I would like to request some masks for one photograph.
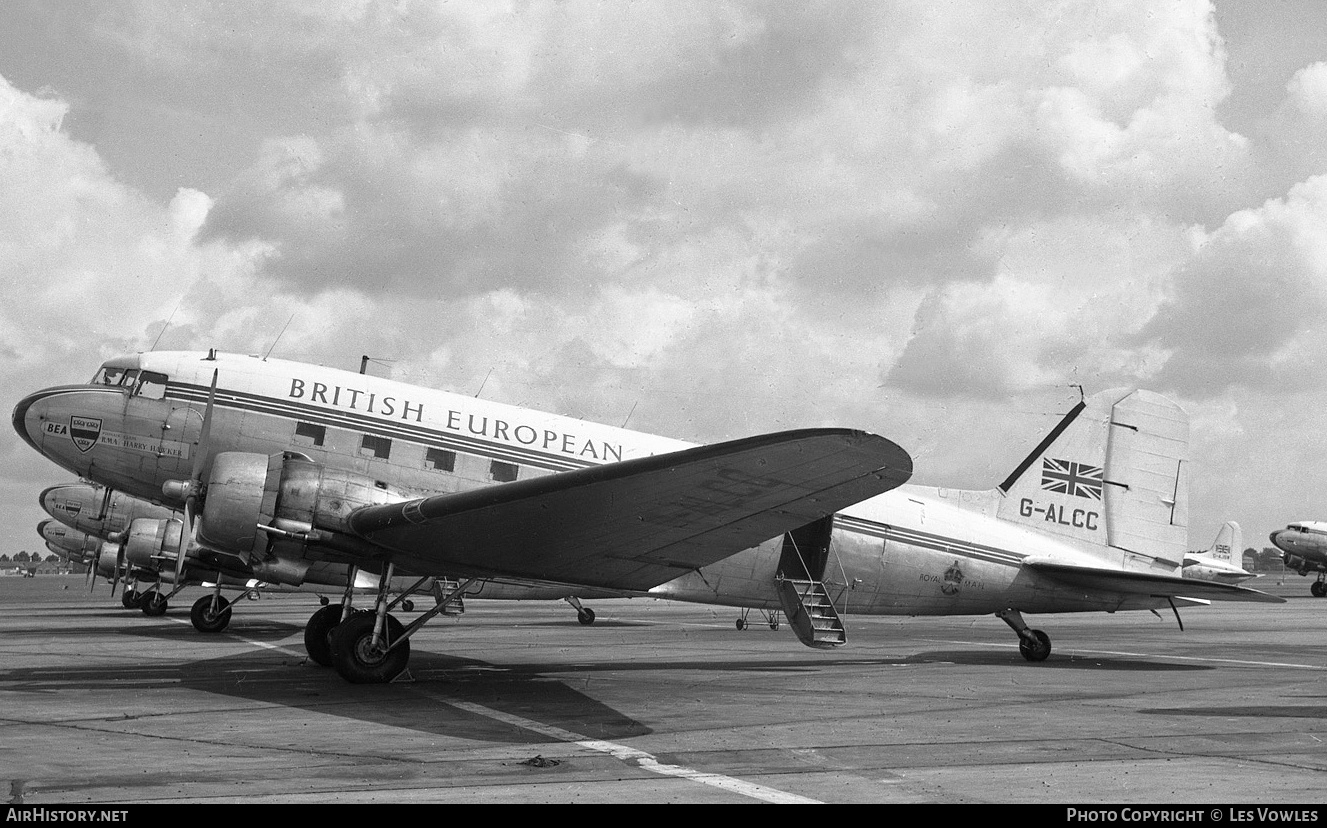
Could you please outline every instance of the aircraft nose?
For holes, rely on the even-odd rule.
[[[17,434],[35,450],[40,451],[37,441],[37,437],[40,427],[40,419],[32,407],[43,395],[39,392],[25,396],[15,406],[12,416],[12,424]]]
[[[39,495],[39,504],[46,513],[52,514],[57,502],[57,494],[61,492],[63,488],[62,486],[55,486],[44,489]]]

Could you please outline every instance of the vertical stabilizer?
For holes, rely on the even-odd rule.
[[[1175,403],[1150,391],[1116,389],[1095,394],[1075,407],[998,488],[1003,495],[997,514],[1004,519],[1097,546],[1114,547],[1109,556],[1118,564],[1143,563],[1150,569],[1171,570],[1180,568],[1187,542],[1187,415]]]
[[[1232,521],[1228,521],[1222,525],[1216,538],[1207,551],[1208,556],[1219,561],[1242,564],[1243,551],[1242,530],[1238,523]],[[1238,555],[1238,560],[1234,557]]]

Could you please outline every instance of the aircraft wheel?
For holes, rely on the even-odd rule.
[[[140,605],[140,609],[147,617],[156,617],[164,615],[168,608],[168,600],[158,592],[154,590],[143,594]]]
[[[587,626],[593,624],[596,618],[596,616],[593,610],[589,608],[584,608],[578,612],[577,615],[579,623]]]
[[[216,596],[216,611],[213,610],[213,596],[206,595],[196,600],[191,609],[190,616],[192,624],[199,632],[210,633],[220,632],[228,626],[232,614],[229,601],[221,596]]]
[[[134,590],[125,590],[122,594],[122,604],[125,609],[140,609],[142,601],[142,596]]]
[[[740,618],[736,620],[736,629],[741,631],[745,630],[746,626],[746,621]]]
[[[328,604],[315,612],[306,625],[304,635],[305,648],[310,658],[316,663],[325,667],[332,666],[330,638],[333,629],[341,623],[342,608],[340,604]]]
[[[414,605],[413,601],[407,599],[402,602],[401,606],[402,610],[406,612],[410,612],[414,610]]]
[[[769,622],[769,629],[777,631],[780,627],[780,621],[777,619],[771,619]]]
[[[1022,655],[1028,662],[1037,662],[1044,661],[1049,655],[1051,651],[1051,643],[1048,635],[1042,631],[1029,629],[1028,633],[1035,638],[1035,642],[1020,638],[1019,648]]]
[[[329,605],[329,599],[325,596],[319,596],[319,602],[320,606],[324,606],[324,607]]]
[[[1316,581],[1311,584],[1310,591],[1314,597],[1322,597],[1327,596],[1327,583],[1320,581]]]
[[[405,670],[409,659],[409,640],[404,640],[395,648],[388,650],[373,646],[373,630],[377,615],[366,612],[353,615],[334,628],[330,636],[331,664],[343,678],[352,683],[363,684],[389,682]],[[404,627],[390,615],[386,619],[386,635],[389,642],[396,641],[404,635]]]

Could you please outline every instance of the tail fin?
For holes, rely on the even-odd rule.
[[[1207,550],[1207,556],[1220,561],[1233,564],[1242,564],[1243,546],[1241,526],[1233,521],[1228,521],[1222,525],[1215,540]],[[1241,557],[1237,559],[1233,556],[1237,554]]]
[[[1185,578],[1237,584],[1259,576],[1242,569],[1243,551],[1242,531],[1238,523],[1230,521],[1224,523],[1212,545],[1199,554],[1186,554],[1184,562],[1183,574]]]
[[[1001,485],[997,513],[1000,518],[1107,549],[1106,556],[1119,565],[1140,561],[1161,572],[1180,569],[1187,544],[1187,453],[1189,426],[1186,413],[1171,400],[1145,390],[1116,389],[1096,394],[1076,405]]]

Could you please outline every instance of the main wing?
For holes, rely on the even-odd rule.
[[[1141,596],[1272,603],[1283,603],[1286,599],[1253,589],[1230,584],[1134,571],[1097,568],[1045,561],[1024,560],[1022,565],[1055,581],[1079,588]]]
[[[897,487],[912,475],[912,459],[901,447],[878,435],[842,429],[812,429],[770,434],[401,503],[364,507],[349,516],[350,527],[359,535],[393,551],[401,566],[422,573],[450,572],[562,582],[624,590],[645,590],[754,546],[855,503]]]

